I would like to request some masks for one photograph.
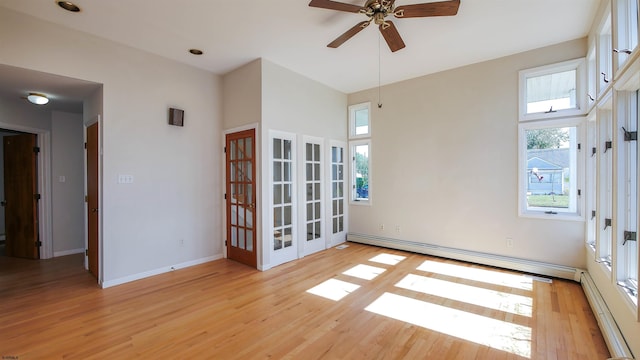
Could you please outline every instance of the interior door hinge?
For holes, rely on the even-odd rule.
[[[87,149],[87,144],[88,143],[84,142],[84,149]]]
[[[227,199],[227,195],[225,192],[224,197],[225,201]]]
[[[227,240],[225,240],[224,243],[225,246],[227,246]]]
[[[227,151],[227,149],[225,145],[223,152],[224,151],[225,154]]]
[[[637,141],[637,131],[627,131],[623,126],[622,129],[624,132],[624,141],[627,142],[633,141]]]
[[[85,249],[85,256],[88,256],[88,249]]]
[[[624,238],[623,245],[625,245],[627,241],[637,241],[637,235],[635,231],[624,231]]]
[[[84,197],[84,201],[88,203],[88,197],[89,199],[88,195],[85,195]]]
[[[34,194],[34,198],[35,200],[39,200],[41,199],[41,195],[39,194]]]
[[[35,244],[36,247],[40,247],[42,246],[42,242],[40,241],[36,241]]]
[[[36,154],[40,152],[40,148],[36,146],[36,147],[33,148],[33,152],[36,153]]]

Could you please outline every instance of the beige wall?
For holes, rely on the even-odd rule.
[[[0,63],[94,82],[102,84],[102,104],[93,97],[89,100],[90,110],[103,112],[103,201],[101,211],[103,229],[104,279],[108,286],[169,270],[171,266],[191,264],[222,256],[222,240],[218,234],[221,226],[221,183],[219,178],[222,122],[222,80],[214,74],[106,40],[5,9],[0,13]],[[167,110],[170,106],[185,109],[185,127],[176,127],[167,125]],[[118,174],[134,175],[134,184],[117,184]],[[86,114],[85,122],[99,114]]]
[[[372,101],[372,206],[350,206],[350,232],[394,238],[584,268],[584,222],[531,219],[518,216],[518,176],[518,70],[585,56],[586,52],[586,38],[565,43],[406,81],[382,87],[383,108],[377,108],[377,88],[349,95],[349,104]],[[513,248],[506,247],[506,238],[513,238]],[[379,224],[385,224],[384,230],[379,230]]]

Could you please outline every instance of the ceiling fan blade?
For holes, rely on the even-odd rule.
[[[430,17],[437,16],[452,16],[457,14],[460,3],[460,0],[450,0],[448,1],[435,2],[400,6],[396,7],[394,11],[394,16],[397,18]]]
[[[358,13],[363,7],[361,6],[350,4],[329,0],[311,0],[308,6],[327,9],[347,12]]]
[[[405,44],[402,39],[397,29],[393,23],[389,21],[386,21],[380,25],[379,29],[392,52],[395,52],[405,47]]]
[[[371,21],[364,21],[359,23],[341,35],[329,44],[326,46],[332,48],[337,48],[352,37],[358,33],[369,25]]]

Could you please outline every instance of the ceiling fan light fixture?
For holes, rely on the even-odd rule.
[[[43,105],[48,104],[49,100],[46,95],[38,93],[29,93],[28,97],[27,95],[27,100],[32,103],[38,105]]]
[[[80,8],[75,4],[69,1],[57,1],[58,6],[59,6],[65,10],[72,12],[80,12]]]

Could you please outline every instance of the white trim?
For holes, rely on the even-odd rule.
[[[101,286],[103,289],[142,279],[161,274],[193,266],[202,264],[213,261],[218,260],[223,258],[223,254],[218,254],[216,255],[202,258],[190,261],[172,265],[166,266],[160,268],[139,273],[119,278],[112,280],[102,282]]]
[[[584,115],[587,109],[586,95],[583,84],[586,84],[585,73],[585,58],[580,58],[519,71],[519,121],[527,121],[547,119],[562,117]],[[526,109],[527,107],[526,100],[527,96],[526,81],[528,78],[552,74],[570,70],[576,70],[576,108],[573,109],[559,110],[549,113],[527,113]]]
[[[51,135],[50,130],[47,130],[0,122],[0,128],[34,134],[37,135],[37,144],[40,149],[40,156],[37,163],[38,192],[42,195],[38,205],[38,214],[39,224],[38,228],[40,240],[42,243],[40,250],[40,259],[47,259],[53,257],[52,228],[51,169]]]
[[[54,257],[58,257],[70,255],[74,254],[85,253],[85,249],[81,248],[76,248],[78,249],[73,249],[61,251],[55,251],[53,255]]]
[[[587,299],[593,312],[608,348],[613,358],[634,358],[606,303],[588,272],[584,271],[580,277],[580,282]]]

